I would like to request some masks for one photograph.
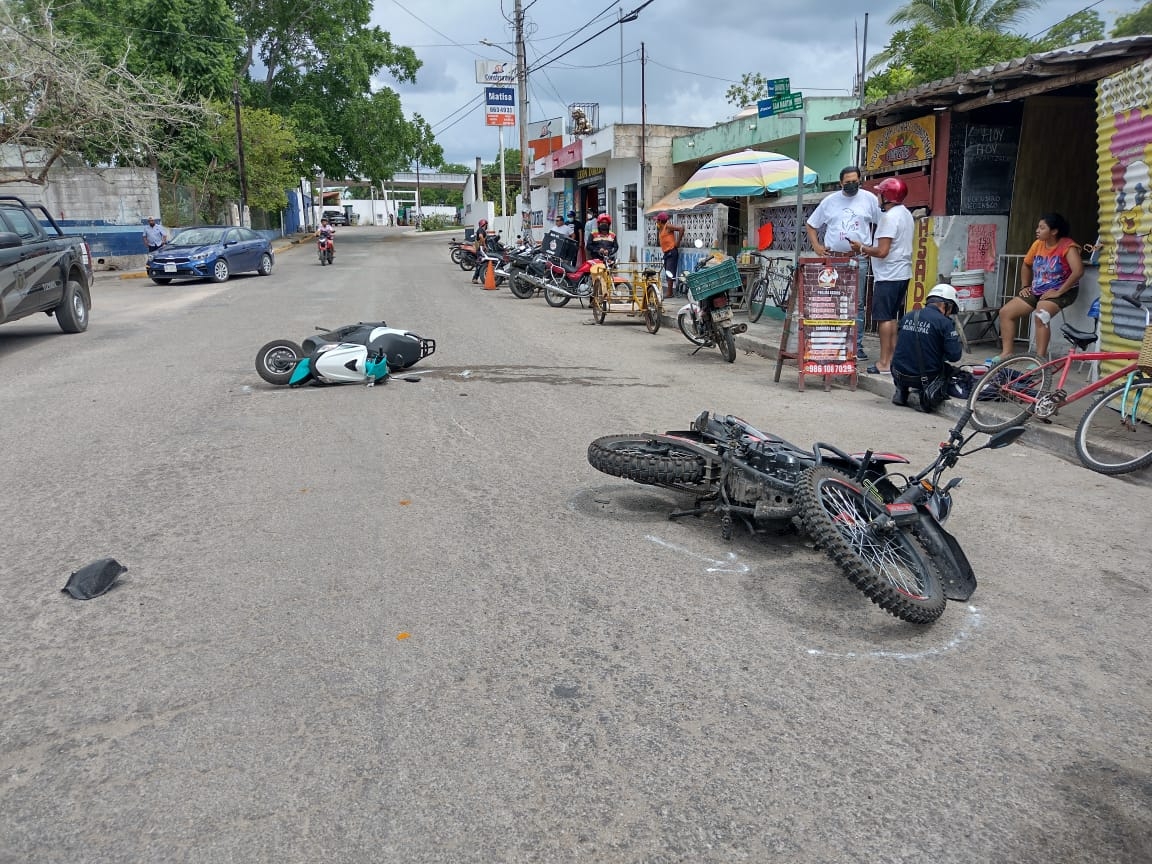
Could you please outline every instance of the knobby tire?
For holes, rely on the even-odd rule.
[[[603,473],[649,485],[667,485],[671,484],[694,485],[703,482],[706,467],[704,458],[690,448],[677,446],[674,442],[642,435],[611,435],[598,438],[589,445],[587,456],[589,463]]]

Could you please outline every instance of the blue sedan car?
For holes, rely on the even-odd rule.
[[[262,276],[271,275],[274,259],[271,242],[248,228],[223,226],[198,226],[181,230],[166,244],[148,256],[146,266],[149,277],[157,284],[166,285],[175,279],[210,279],[216,282],[225,282],[233,273],[254,272]]]

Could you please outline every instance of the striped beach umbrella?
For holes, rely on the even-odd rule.
[[[790,157],[770,152],[747,149],[741,152],[719,157],[704,164],[679,190],[679,197],[683,199],[755,196],[771,192],[794,190],[797,185],[799,163]],[[817,173],[810,168],[804,167],[804,185],[808,186],[817,183]]]

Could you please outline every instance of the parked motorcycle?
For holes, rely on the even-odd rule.
[[[700,413],[687,431],[600,437],[588,446],[588,460],[594,468],[610,475],[695,494],[695,507],[673,513],[668,518],[719,513],[723,538],[730,539],[736,519],[754,532],[795,526],[805,531],[841,568],[852,583],[882,609],[910,623],[929,624],[941,616],[948,600],[967,601],[977,587],[974,572],[957,540],[943,526],[952,509],[951,491],[962,481],[957,477],[940,486],[941,475],[965,455],[1009,445],[1025,430],[1018,426],[998,432],[979,448],[964,449],[976,434],[963,435],[972,411],[964,411],[931,464],[913,477],[890,471],[891,466],[909,462],[904,457],[889,453],[849,454],[829,444],[818,442],[808,451],[734,417]]]
[[[677,314],[677,323],[681,332],[689,341],[698,346],[694,353],[702,348],[717,346],[725,361],[733,363],[737,354],[733,336],[746,331],[747,323],[734,323],[729,295],[731,289],[739,286],[739,276],[734,264],[728,265],[727,261],[717,262],[716,256],[707,256],[698,261],[690,274],[682,272],[680,279],[694,299],[680,309]],[[725,279],[709,280],[706,285],[704,279],[694,280],[693,276],[704,273],[711,266],[730,266],[733,272],[721,274]],[[703,242],[699,240],[694,242],[697,248],[703,248]]]
[[[305,338],[301,344],[288,340],[275,340],[263,346],[256,356],[256,370],[262,379],[270,384],[296,386],[305,384],[366,383],[370,386],[386,377],[390,372],[408,368],[435,352],[435,341],[421,337],[409,331],[388,327],[384,321],[344,325],[334,330],[317,327],[321,334]]]
[[[322,236],[317,239],[317,245],[318,257],[322,266],[334,263],[334,245],[332,237]]]

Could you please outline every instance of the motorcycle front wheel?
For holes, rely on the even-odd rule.
[[[555,308],[561,308],[568,304],[571,298],[568,296],[548,286],[545,290],[545,299],[548,304]]]
[[[845,573],[851,583],[882,609],[910,623],[925,624],[934,622],[944,611],[946,600],[938,574],[908,533],[898,528],[879,532],[872,525],[875,513],[867,504],[867,493],[842,474],[828,467],[818,466],[804,472],[797,489],[797,499],[802,522],[807,533]]]
[[[303,356],[303,349],[297,344],[288,340],[274,340],[261,348],[258,352],[255,363],[256,370],[262,379],[271,384],[281,386],[288,384],[296,365]]]
[[[597,470],[610,475],[649,485],[673,484],[694,485],[702,482],[705,472],[705,459],[693,450],[653,436],[639,435],[611,435],[598,438],[589,445],[587,457],[590,464]]]
[[[689,312],[678,316],[677,319],[678,326],[683,335],[692,343],[699,346],[704,346],[708,344],[708,340],[705,338],[696,334],[695,329],[695,324]]]
[[[511,277],[510,282],[510,289],[513,295],[519,299],[529,299],[534,295],[536,290],[534,286],[520,278],[518,274],[514,273]]]

